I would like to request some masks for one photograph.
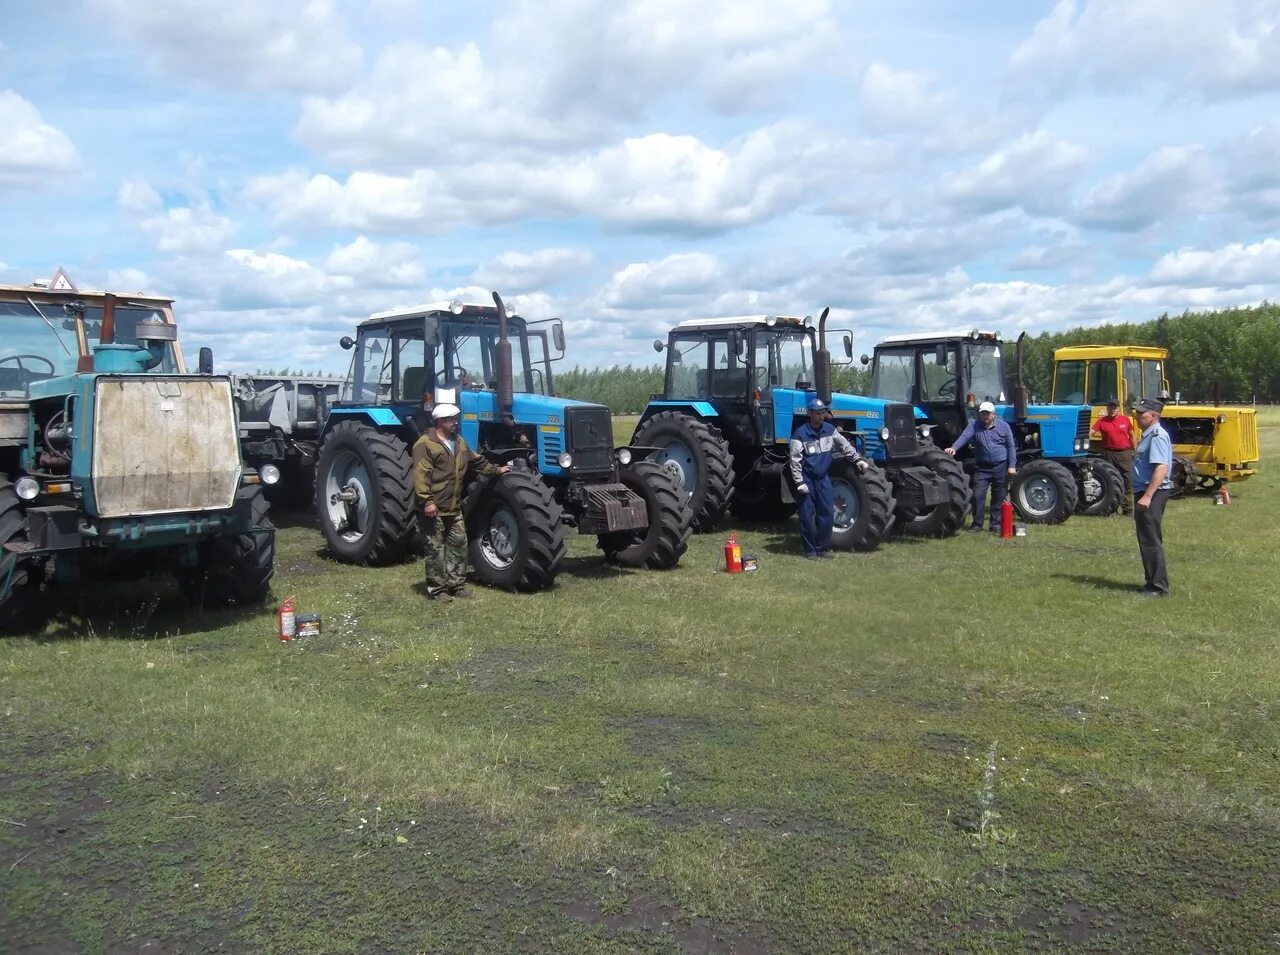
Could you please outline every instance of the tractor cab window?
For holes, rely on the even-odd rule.
[[[755,339],[753,387],[764,391],[772,387],[798,388],[806,389],[814,386],[812,339],[806,331],[795,329],[757,331]]]
[[[438,374],[439,384],[456,387],[492,390],[496,388],[495,349],[497,338],[497,329],[474,322],[446,322],[443,327],[444,357]]]
[[[734,353],[727,338],[717,338],[710,342],[713,363],[712,392],[714,396],[728,398],[745,398],[748,388],[748,375],[745,355],[741,356]]]
[[[420,402],[425,394],[430,391],[429,365],[426,354],[423,326],[419,322],[416,326],[397,329],[393,335],[394,363],[394,376],[397,384],[393,398],[401,401]]]
[[[1078,360],[1065,360],[1057,363],[1054,377],[1053,400],[1057,403],[1078,405],[1084,403],[1085,393],[1085,362]]]
[[[936,348],[925,348],[920,352],[922,371],[921,401],[944,401],[953,402],[957,399],[959,387],[955,348],[949,345],[945,350],[945,360],[939,364]]]
[[[1089,362],[1087,398],[1084,403],[1092,405],[1103,405],[1112,400],[1119,400],[1119,391],[1116,373],[1116,364],[1114,360],[1097,360]]]
[[[707,361],[708,341],[701,336],[687,338],[677,337],[671,339],[668,352],[667,395],[672,398],[710,398],[710,386]]]
[[[541,330],[526,332],[530,380],[529,392],[551,396],[552,381],[550,365],[550,351],[547,332]],[[519,348],[513,345],[513,361],[515,377],[518,383],[521,373],[518,355]]]
[[[874,397],[893,402],[913,402],[914,366],[915,353],[913,349],[878,349],[875,355],[872,374],[871,392]]]
[[[997,342],[965,345],[965,393],[973,395],[978,402],[989,400],[997,403],[1005,401],[1002,348]]]
[[[1159,397],[1165,389],[1162,361],[1148,359],[1143,361],[1143,395],[1147,397]]]
[[[375,403],[389,399],[391,392],[394,353],[390,341],[390,331],[387,326],[359,331],[353,363],[350,392],[343,399],[366,403]]]
[[[1127,393],[1127,402],[1131,403],[1142,397],[1153,396],[1149,393],[1144,391],[1141,370],[1141,362],[1135,358],[1125,358],[1123,364],[1123,370],[1125,385]]]

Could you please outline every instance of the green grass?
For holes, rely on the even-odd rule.
[[[281,645],[271,615],[191,614],[168,582],[100,586],[43,603],[52,620],[40,634],[0,641],[0,950],[209,950],[303,952],[501,951],[1011,951],[1056,946],[1161,952],[1265,950],[1280,942],[1280,608],[1278,573],[1280,414],[1263,418],[1264,471],[1217,508],[1206,497],[1172,503],[1165,525],[1174,597],[1147,602],[1130,592],[1142,579],[1131,524],[1121,519],[1075,519],[1016,540],[895,541],[876,552],[819,564],[800,560],[793,525],[733,526],[762,569],[740,577],[721,574],[723,534],[696,538],[678,570],[649,574],[606,568],[589,538],[575,538],[555,590],[525,597],[490,591],[440,609],[419,594],[420,564],[357,570],[326,560],[315,528],[282,517],[275,591],[324,616],[323,636]]]

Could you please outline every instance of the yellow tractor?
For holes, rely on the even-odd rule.
[[[1054,352],[1053,401],[1067,403],[1086,403],[1093,406],[1091,428],[1105,411],[1107,401],[1116,400],[1130,415],[1138,432],[1134,406],[1140,398],[1151,397],[1166,401],[1161,423],[1170,434],[1173,445],[1175,494],[1198,489],[1215,490],[1225,483],[1243,480],[1257,473],[1259,454],[1257,417],[1254,407],[1182,404],[1171,401],[1165,373],[1168,349],[1146,346],[1092,345],[1057,348]]]

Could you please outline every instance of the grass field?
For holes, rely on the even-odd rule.
[[[358,570],[329,561],[308,521],[280,514],[275,591],[324,616],[322,636],[279,644],[273,613],[199,615],[185,610],[170,583],[105,585],[43,604],[53,620],[42,633],[0,641],[0,950],[12,952],[755,952],[1079,950],[1241,952],[1280,947],[1280,556],[1279,414],[1264,418],[1264,474],[1236,488],[1232,507],[1213,507],[1208,497],[1173,502],[1165,519],[1173,597],[1144,601],[1133,529],[1124,519],[1079,519],[1020,538],[905,542],[819,564],[800,559],[793,526],[735,527],[761,570],[737,577],[721,574],[723,534],[695,539],[681,567],[663,574],[614,570],[600,562],[592,539],[576,537],[554,590],[525,597],[490,591],[439,609],[420,594],[420,565]]]

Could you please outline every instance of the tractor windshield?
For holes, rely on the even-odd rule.
[[[61,303],[28,299],[21,301],[0,301],[0,398],[26,397],[30,383],[76,372],[79,355],[75,318]],[[123,344],[138,344],[135,334],[139,322],[158,315],[163,322],[170,320],[163,309],[139,305],[116,304],[114,341]],[[84,312],[86,343],[90,355],[102,336],[102,305],[86,301]],[[173,346],[167,346],[164,359],[151,373],[172,374],[178,370]]]
[[[910,348],[877,349],[873,363],[871,394],[877,398],[894,402],[910,402],[914,400],[912,395],[915,372],[915,350]]]
[[[801,329],[775,329],[757,333],[754,360],[754,386],[763,390],[772,387],[800,388],[805,389],[813,387],[813,345],[811,332]]]
[[[452,318],[441,322],[442,359],[437,370],[437,384],[482,390],[497,390],[497,348],[499,333],[497,319],[488,315]],[[523,320],[516,316],[508,316],[508,339],[511,345],[514,386],[516,391],[528,393],[548,387],[550,379],[549,369],[539,369],[540,375],[533,375],[530,363],[528,334]],[[542,360],[545,365],[546,349],[544,338]]]
[[[967,390],[979,402],[989,400],[995,402],[1005,401],[1002,353],[1000,345],[995,343],[984,344],[970,344],[965,347],[967,386]]]

